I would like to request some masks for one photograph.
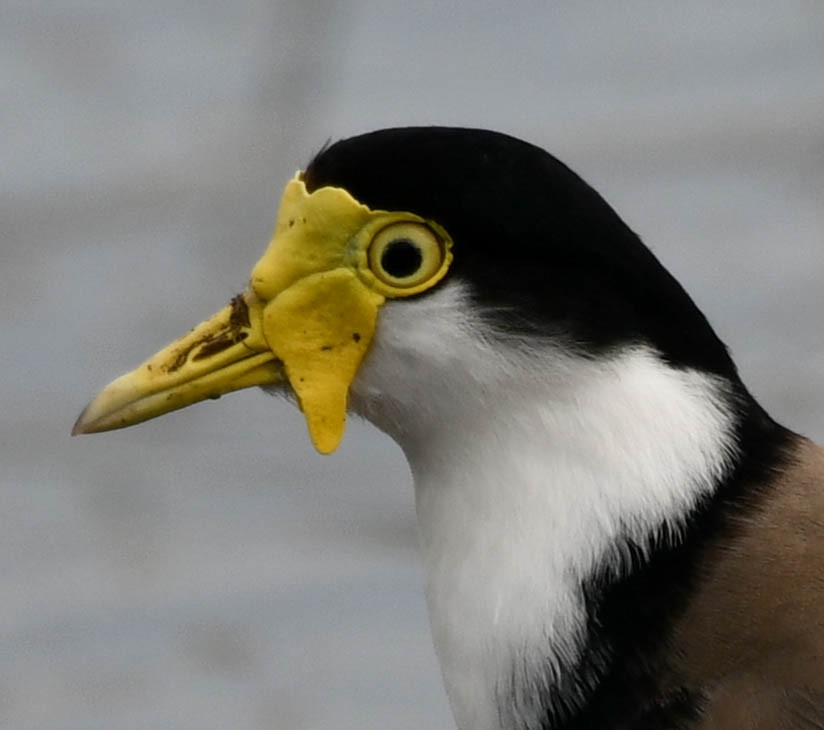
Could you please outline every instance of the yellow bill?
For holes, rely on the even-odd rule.
[[[249,294],[235,297],[231,304],[156,354],[134,370],[113,381],[86,407],[73,428],[72,434],[93,433],[126,427],[205,399],[216,398],[228,392],[255,385],[275,384],[284,380],[283,364],[265,344],[261,331],[262,309],[258,300]]]

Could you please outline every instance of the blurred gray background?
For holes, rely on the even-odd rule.
[[[684,283],[732,349],[748,384],[777,419],[824,441],[824,4],[817,0],[776,3],[698,1],[569,3],[224,1],[0,0],[0,247],[0,727],[18,730],[165,729],[411,730],[452,727],[428,633],[416,544],[410,476],[397,446],[365,424],[351,423],[341,450],[323,459],[311,449],[301,417],[287,405],[250,390],[121,432],[70,440],[73,419],[97,389],[227,302],[239,290],[268,239],[283,184],[326,140],[389,125],[437,123],[491,127],[521,136],[552,150],[598,188]]]

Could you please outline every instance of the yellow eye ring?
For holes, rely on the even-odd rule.
[[[420,287],[442,271],[447,255],[445,242],[426,223],[411,221],[404,221],[389,224],[376,234],[369,245],[367,256],[369,269],[380,282],[394,289],[414,289]]]

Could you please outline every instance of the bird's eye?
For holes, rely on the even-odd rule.
[[[370,269],[379,280],[392,287],[403,288],[417,287],[426,282],[441,271],[446,256],[444,243],[429,226],[418,222],[401,222],[389,225],[378,232],[369,246],[368,259]]]

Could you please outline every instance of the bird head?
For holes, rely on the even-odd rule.
[[[369,416],[375,401],[392,395],[385,371],[376,377],[374,361],[392,352],[395,376],[423,379],[412,399],[425,408],[427,367],[437,361],[444,377],[470,377],[484,366],[451,346],[467,339],[477,344],[472,356],[480,361],[537,347],[536,341],[587,358],[635,344],[648,345],[669,362],[734,377],[734,368],[724,348],[683,290],[596,192],[554,157],[534,146],[502,134],[478,130],[428,127],[385,130],[343,140],[323,150],[285,186],[271,243],[253,269],[247,289],[216,314],[107,387],[82,412],[72,433],[90,433],[125,427],[202,400],[251,386],[284,389],[294,396],[305,417],[311,439],[319,452],[329,453],[339,445],[352,401]],[[492,380],[506,370],[505,356]]]

